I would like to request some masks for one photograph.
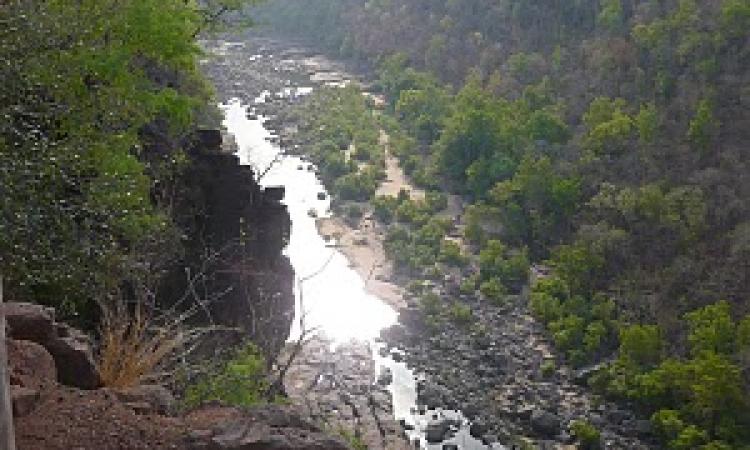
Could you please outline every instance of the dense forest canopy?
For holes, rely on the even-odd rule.
[[[748,142],[750,138],[750,3],[746,0],[440,0],[278,0],[258,10],[259,17],[274,31],[306,39],[335,53],[377,67],[378,86],[387,99],[394,122],[385,121],[402,165],[415,182],[436,194],[459,193],[468,203],[465,234],[479,254],[481,270],[476,279],[463,280],[469,290],[477,286],[491,298],[514,292],[529,262],[551,267],[552,275],[533,284],[529,304],[571,364],[581,366],[612,356],[616,360],[594,378],[599,391],[631,402],[647,414],[669,448],[739,448],[748,443],[750,365],[748,339],[750,303]],[[380,219],[399,222],[387,239],[397,263],[410,273],[431,274],[445,257],[439,224],[429,222],[430,207],[401,198],[373,198]]]
[[[197,59],[201,53],[195,39],[198,33],[221,26],[227,13],[251,2],[237,0],[196,2],[180,0],[84,1],[7,1],[0,5],[0,79],[0,215],[0,269],[11,297],[36,299],[72,314],[94,311],[93,305],[117,294],[128,283],[140,283],[155,277],[168,259],[180,252],[180,238],[170,216],[168,191],[185,160],[183,151],[198,120],[208,112],[211,90],[197,70]]]

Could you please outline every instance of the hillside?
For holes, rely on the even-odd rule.
[[[671,448],[741,448],[747,444],[750,332],[747,259],[750,212],[748,208],[747,145],[750,131],[750,4],[743,0],[701,2],[617,0],[587,1],[307,1],[279,0],[257,10],[269,31],[315,43],[335,54],[376,67],[377,85],[389,104],[384,122],[402,166],[415,182],[435,194],[459,194],[467,206],[463,234],[481,269],[461,286],[498,299],[522,293],[530,264],[538,275],[528,295],[528,304],[570,366],[581,367],[603,361],[613,361],[589,381],[600,394],[629,403],[650,419],[663,443]],[[404,225],[389,235],[395,260],[412,279],[431,278],[445,268],[442,225],[425,219],[442,208],[363,193],[385,217]],[[326,174],[327,161],[336,152],[320,144],[315,150]],[[331,138],[314,121],[307,130],[314,138]],[[331,185],[345,189],[347,182],[332,180]]]

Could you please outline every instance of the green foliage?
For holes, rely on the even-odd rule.
[[[634,128],[634,120],[624,111],[625,101],[621,99],[611,99],[603,97],[598,97],[591,104],[588,112],[584,114],[583,121],[590,128],[585,138],[585,148],[595,156],[606,154],[619,154],[626,149]]]
[[[689,328],[688,340],[692,354],[697,355],[706,352],[729,355],[734,352],[735,332],[735,325],[730,315],[729,305],[725,300],[690,313],[686,317]]]
[[[658,111],[654,103],[649,103],[645,104],[642,104],[638,113],[634,118],[635,125],[638,131],[640,141],[643,143],[652,143],[656,137],[659,126],[659,120]]]
[[[497,304],[501,304],[505,297],[507,293],[507,288],[497,279],[493,278],[488,280],[481,282],[479,289],[482,295],[491,301]]]
[[[502,230],[501,235],[508,241],[515,244],[528,246],[532,251],[532,255],[537,257],[543,255],[548,245],[567,230],[578,203],[580,195],[580,180],[573,177],[564,177],[556,173],[549,158],[543,157],[539,158],[525,157],[521,162],[513,178],[496,184],[489,193],[489,203],[497,208]]]
[[[622,0],[604,0],[602,3],[602,8],[598,18],[598,22],[605,27],[611,30],[617,30],[622,26],[624,21],[623,14]]]
[[[443,240],[440,249],[439,260],[445,264],[458,267],[462,267],[466,265],[469,259],[462,253],[461,248],[456,242],[449,240]]]
[[[437,315],[440,311],[442,307],[442,303],[439,297],[435,293],[429,292],[420,297],[420,306],[424,313],[431,316]]]
[[[712,102],[708,99],[702,99],[697,105],[695,114],[690,122],[687,136],[693,145],[702,152],[706,152],[713,136],[719,124],[715,118],[713,112],[714,108]]]
[[[513,251],[507,249],[500,241],[494,240],[489,240],[482,248],[479,255],[480,273],[480,279],[484,281],[495,279],[499,282],[507,286],[518,286],[525,282],[527,278],[529,266],[529,262],[527,253],[525,249]]]
[[[601,444],[601,437],[599,431],[592,425],[589,422],[581,420],[576,420],[571,423],[570,428],[579,443],[581,448],[585,450],[592,450],[600,448]]]
[[[455,323],[464,326],[470,324],[473,318],[471,308],[467,305],[462,304],[455,301],[450,308],[448,312],[450,319]]]
[[[620,344],[620,358],[624,358],[640,367],[648,368],[656,366],[662,360],[663,345],[658,327],[654,325],[631,325],[621,329],[619,334]]]
[[[604,371],[602,379],[596,380],[596,386],[606,385],[605,390],[613,395],[637,400],[645,409],[654,412],[651,419],[656,433],[670,448],[723,448],[734,443],[744,442],[747,438],[747,426],[750,421],[750,405],[747,401],[740,368],[734,359],[740,357],[737,325],[730,317],[728,303],[718,302],[687,314],[686,318],[690,329],[687,337],[691,358],[661,360],[664,347],[660,339],[661,331],[655,326],[635,325],[621,329],[620,355],[617,362]]]
[[[202,25],[199,12],[193,4],[175,0],[163,1],[142,0],[125,2],[88,0],[79,2],[53,1],[41,3],[17,2],[0,7],[0,18],[4,29],[0,52],[3,62],[0,95],[0,182],[2,193],[0,232],[0,267],[13,294],[58,306],[62,313],[90,315],[96,301],[101,301],[119,289],[125,277],[136,283],[156,270],[178,250],[173,226],[164,209],[152,201],[152,190],[157,180],[178,170],[176,149],[162,161],[148,151],[150,142],[141,133],[146,125],[159,121],[174,142],[188,130],[195,109],[208,101],[207,90],[195,67],[199,50],[193,36]]]
[[[421,84],[411,89],[401,91],[394,111],[411,135],[423,142],[430,143],[437,139],[442,128],[442,123],[448,112],[450,98],[448,92],[437,84],[436,80],[427,77],[420,79]]]
[[[249,406],[265,402],[269,386],[267,381],[265,369],[266,363],[259,349],[254,344],[248,344],[236,351],[232,358],[189,385],[185,393],[184,403],[188,407],[195,407],[209,401],[219,401],[227,405],[236,406]]]
[[[557,368],[555,362],[552,360],[548,360],[544,362],[543,362],[540,368],[543,377],[548,378],[552,376],[555,372]]]

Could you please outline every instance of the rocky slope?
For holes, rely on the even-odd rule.
[[[271,405],[247,409],[230,408],[219,405],[206,405],[183,414],[177,414],[175,399],[169,391],[159,385],[145,385],[123,388],[80,389],[69,384],[93,386],[98,382],[89,344],[83,334],[54,320],[54,311],[34,304],[6,303],[1,308],[8,322],[10,378],[18,450],[135,450],[139,449],[234,450],[253,448],[312,450],[344,450],[350,447],[341,440],[330,436],[294,408]],[[66,357],[60,358],[61,351],[65,351]]]

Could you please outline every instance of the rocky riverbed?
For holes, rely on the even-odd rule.
[[[414,371],[423,375],[418,385],[417,411],[430,418],[431,411],[460,410],[471,420],[470,434],[488,445],[498,442],[505,445],[535,445],[541,448],[572,448],[575,440],[570,431],[572,421],[586,420],[600,430],[604,448],[628,449],[651,448],[649,421],[637,419],[631,411],[603,401],[589,392],[580,374],[565,367],[554,353],[541,325],[530,316],[525,295],[511,296],[503,306],[484,301],[480,295],[460,295],[458,287],[459,278],[429,286],[443,301],[459,301],[471,309],[471,320],[464,326],[445,318],[426,318],[414,298],[406,297],[389,302],[400,307],[399,323],[382,332],[384,355],[395,349],[394,359],[403,359]],[[239,98],[251,107],[248,114],[269,117],[264,125],[274,131],[273,138],[290,153],[304,153],[304,143],[294,139],[295,124],[287,121],[287,108],[300,101],[299,88],[358,81],[341,64],[316,56],[314,52],[272,40],[236,36],[230,43],[221,40],[205,44],[218,54],[206,66],[223,99]],[[340,347],[333,353],[328,342],[315,340],[308,346],[290,371],[287,387],[293,399],[320,420],[357,436],[371,448],[399,448],[401,431],[394,427],[392,406],[386,390],[376,383],[375,366],[367,348],[354,344]],[[431,441],[439,442],[458,426],[448,417],[438,415],[427,424],[426,432]],[[365,247],[377,245],[383,230],[371,224]],[[349,226],[343,223],[337,233],[362,233],[361,225]],[[372,263],[350,251],[346,254],[361,268]],[[388,272],[378,276],[380,282],[390,284]]]

